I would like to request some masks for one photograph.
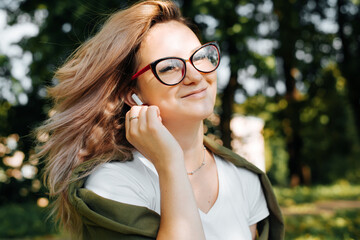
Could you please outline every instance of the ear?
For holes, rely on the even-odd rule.
[[[138,105],[134,100],[132,97],[132,93],[133,94],[135,93],[141,100],[141,96],[138,96],[141,94],[137,94],[133,91],[128,91],[130,92],[127,92],[125,96],[124,101],[127,105],[131,107],[134,106]]]

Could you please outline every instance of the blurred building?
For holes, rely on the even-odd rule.
[[[230,127],[233,135],[231,144],[234,152],[235,152],[246,159],[252,163],[260,169],[265,172],[265,145],[264,138],[262,133],[264,126],[264,121],[260,118],[249,116],[242,116],[238,115],[233,117],[230,123]]]

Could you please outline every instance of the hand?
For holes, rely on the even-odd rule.
[[[161,219],[157,239],[205,239],[205,238],[194,194],[185,168],[183,151],[175,138],[162,123],[160,115],[160,109],[156,106],[133,106],[126,115],[125,123],[126,131],[126,138],[133,146],[153,163],[159,175],[159,181],[161,196]]]
[[[127,140],[140,152],[154,164],[156,169],[159,171],[171,166],[178,161],[180,157],[183,159],[183,152],[180,146],[174,137],[162,123],[160,115],[160,109],[156,106],[134,106],[127,112],[125,124]]]

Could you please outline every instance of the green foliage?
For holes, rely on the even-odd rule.
[[[286,229],[285,239],[294,240],[317,240],[328,239],[332,240],[343,239],[352,240],[359,239],[360,235],[360,208],[353,209],[341,210],[336,207],[338,200],[345,200],[360,201],[360,185],[352,185],[346,181],[341,181],[332,185],[319,185],[311,187],[299,186],[295,188],[274,187],[275,193],[281,206],[296,209],[306,208],[312,210],[312,214],[308,214],[302,213],[285,215],[285,223]],[[316,203],[320,201],[331,201],[333,206],[329,208],[327,214],[320,209],[316,210]]]
[[[339,211],[334,215],[319,215],[287,216],[285,219],[286,228],[285,239],[298,240],[320,240],[324,239],[329,240],[336,240],[340,239],[347,240],[351,240],[360,239],[360,210],[358,209],[356,210],[345,210]]]
[[[48,212],[43,208],[38,207],[35,203],[31,202],[20,204],[8,204],[0,206],[0,217],[1,221],[0,230],[0,238],[18,238],[39,236],[54,233],[56,232],[54,227],[51,222],[47,218]]]
[[[288,154],[285,149],[285,141],[280,136],[276,135],[273,131],[269,129],[265,129],[264,133],[265,137],[265,153],[266,151],[265,157],[268,177],[271,179],[272,183],[276,184],[280,186],[286,186],[288,183],[288,173],[289,175],[288,166]]]
[[[344,88],[344,79],[340,74],[338,68],[334,65],[329,65],[314,83],[318,86],[309,89],[309,96],[300,114],[300,119],[302,123],[301,134],[303,141],[303,146],[302,155],[305,164],[311,167],[312,181],[317,182],[329,183],[339,178],[348,178],[352,174],[359,171],[360,165],[358,160],[360,156],[357,148],[359,144],[356,134],[354,134],[354,128],[353,117],[349,103],[346,97],[346,91]],[[356,181],[356,177],[348,180]]]
[[[303,164],[302,167],[308,176],[309,182],[327,184],[334,182],[338,179],[348,179],[349,181],[359,183],[360,164],[358,160],[360,158],[359,143],[354,130],[354,125],[352,112],[346,96],[345,82],[336,65],[328,65],[312,84],[307,95],[303,95],[297,103],[297,111],[299,116],[297,130],[300,134],[302,142],[302,146],[300,154],[300,158]],[[288,184],[288,154],[285,141],[286,131],[292,131],[288,125],[289,121],[285,114],[288,109],[288,101],[280,96],[270,97],[266,97],[262,95],[257,95],[247,99],[243,104],[236,106],[235,111],[241,114],[253,115],[262,118],[265,122],[264,134],[266,151],[266,160],[268,175],[273,183],[284,185]]]
[[[360,185],[352,185],[345,181],[340,181],[336,184],[332,185],[318,185],[310,187],[304,186],[300,186],[293,188],[277,187],[273,187],[278,201],[281,206],[291,206],[295,204],[299,204],[308,203],[314,202],[322,200],[360,200]]]
[[[116,1],[50,1],[46,2],[32,1],[18,1],[22,4],[15,10],[7,9],[10,24],[14,24],[24,17],[40,27],[39,35],[29,39],[23,38],[18,44],[24,52],[31,52],[33,57],[29,73],[32,83],[31,90],[27,93],[29,101],[26,105],[11,104],[0,97],[0,199],[0,204],[12,202],[21,202],[34,200],[45,195],[44,189],[41,185],[41,166],[38,159],[32,159],[34,152],[34,145],[31,133],[34,128],[44,121],[50,108],[45,98],[47,86],[51,86],[55,81],[53,77],[54,72],[72,52],[98,28],[109,13],[127,5],[132,1],[125,2],[120,0]],[[9,81],[13,84],[10,91],[19,92],[19,82],[11,74],[12,65],[8,57],[0,54],[0,81]],[[36,166],[36,174],[29,179],[23,176],[23,169],[24,165]],[[15,152],[20,152],[25,156],[21,158],[20,165],[5,164],[5,159],[14,159]],[[7,143],[8,136],[17,136],[14,148],[10,148]]]

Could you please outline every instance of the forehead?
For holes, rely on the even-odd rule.
[[[199,40],[192,30],[188,27],[182,23],[175,21],[170,21],[163,23],[159,23],[153,26],[147,34],[142,43],[139,50],[140,64],[143,66],[147,64],[160,58],[174,56],[176,57],[189,58],[191,54],[195,49],[201,45]]]

